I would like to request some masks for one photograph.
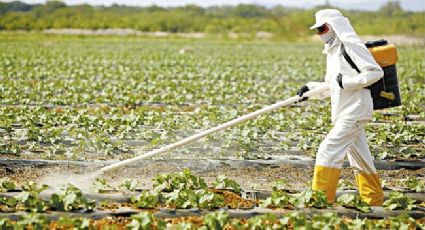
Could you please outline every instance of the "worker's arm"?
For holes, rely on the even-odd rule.
[[[304,101],[310,98],[313,99],[324,99],[330,96],[330,92],[329,85],[327,82],[308,82],[307,84],[303,86],[298,90],[297,95],[304,98],[300,101]],[[305,93],[311,90],[313,90],[319,87],[325,86],[326,85],[327,85],[326,89],[313,95],[309,97],[303,97],[303,95]]]
[[[341,74],[336,78],[341,88],[345,90],[354,90],[364,88],[369,86],[383,77],[384,73],[382,69],[376,62],[373,57],[370,53],[366,48],[361,48],[351,44],[347,44],[345,47],[347,53],[351,58],[360,71],[358,75],[353,76],[349,76]]]

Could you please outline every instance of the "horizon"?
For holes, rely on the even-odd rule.
[[[266,1],[252,0],[183,0],[176,1],[168,0],[152,0],[148,1],[120,0],[62,0],[65,4],[70,5],[88,4],[94,6],[110,6],[114,4],[129,6],[140,7],[156,5],[163,7],[174,7],[183,6],[191,4],[197,5],[202,7],[221,6],[232,6],[240,4],[252,4],[264,6],[270,8],[279,5],[286,7],[295,7],[305,9],[311,8],[328,3],[335,7],[350,10],[358,10],[375,11],[390,1],[386,0],[375,0],[369,1],[363,0],[359,1],[351,0],[332,0],[328,1],[324,0],[317,1],[307,0],[270,0]],[[399,1],[402,8],[409,11],[425,11],[425,1],[417,0],[405,0],[403,1]],[[22,2],[29,4],[44,4],[47,0],[19,0]],[[13,0],[0,1],[3,2],[13,2]]]

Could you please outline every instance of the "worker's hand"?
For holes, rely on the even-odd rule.
[[[299,101],[304,101],[308,99],[308,97],[303,97],[304,92],[305,93],[309,91],[310,90],[307,85],[302,86],[298,91],[297,94],[299,97],[302,97]]]
[[[338,74],[336,79],[341,89],[344,89],[342,81],[343,75],[340,73]]]

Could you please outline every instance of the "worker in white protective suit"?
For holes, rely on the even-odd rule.
[[[330,95],[331,99],[331,114],[333,127],[321,144],[317,153],[312,186],[314,190],[324,190],[329,202],[333,202],[335,198],[337,185],[345,156],[347,153],[350,164],[354,169],[357,183],[362,200],[373,206],[382,205],[384,197],[379,177],[373,162],[373,158],[368,147],[365,131],[365,126],[372,117],[373,103],[370,90],[365,88],[380,79],[385,74],[356,34],[348,19],[342,15],[340,11],[333,9],[319,10],[315,15],[316,23],[309,29],[317,29],[319,35],[324,42],[324,52],[327,56],[327,68],[324,82],[309,82],[298,91],[298,95],[302,97],[304,93],[320,86],[328,85],[330,89],[313,97],[321,99]],[[344,58],[341,51],[343,47],[361,72],[357,73]],[[307,100],[304,96],[301,100]]]

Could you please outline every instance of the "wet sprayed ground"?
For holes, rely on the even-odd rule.
[[[313,174],[313,169],[306,169],[285,165],[280,166],[264,167],[246,167],[240,168],[226,167],[222,167],[218,170],[200,171],[195,171],[194,174],[200,176],[205,179],[208,184],[212,183],[218,175],[224,175],[236,181],[245,189],[255,189],[270,190],[274,181],[278,179],[283,179],[288,182],[287,189],[292,189],[296,190],[309,187]],[[46,183],[46,178],[50,181],[57,179],[55,183],[57,187],[61,183],[79,183],[75,185],[81,187],[85,191],[88,187],[92,187],[93,178],[80,176],[96,172],[98,168],[94,168],[73,166],[51,166],[41,168],[27,167],[5,168],[0,168],[0,178],[13,181],[19,184],[30,180],[42,183]],[[163,163],[157,163],[141,168],[126,168],[104,174],[100,178],[106,179],[107,182],[113,186],[117,186],[126,179],[134,179],[138,181],[140,188],[152,188],[152,178],[159,174],[164,173],[180,172],[183,169]],[[409,177],[424,178],[425,173],[425,169],[413,170],[399,169],[401,170],[378,170],[378,173],[388,186],[395,186],[396,181]],[[343,168],[340,179],[352,182],[354,184],[355,180],[353,170],[349,168]],[[78,175],[77,180],[74,175]]]

